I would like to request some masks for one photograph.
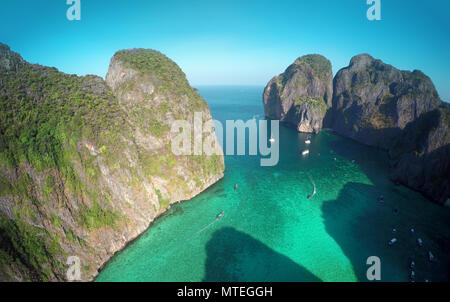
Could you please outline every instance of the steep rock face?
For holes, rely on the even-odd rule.
[[[331,64],[325,57],[318,55],[308,55],[299,58],[280,75],[273,78],[267,85],[264,91],[263,99],[265,115],[270,118],[279,120],[295,126],[299,132],[317,133],[322,129],[323,119],[327,110],[331,105],[333,89],[332,82],[332,71]]]
[[[393,144],[389,152],[391,160],[391,179],[395,181],[420,191],[430,198],[444,205],[450,197],[450,110],[442,107],[422,115],[422,116],[413,122],[407,125],[398,138]]]
[[[144,231],[155,218],[175,202],[190,199],[222,177],[224,167],[222,151],[212,131],[205,131],[205,136],[211,135],[216,154],[211,156],[175,156],[170,149],[171,140],[170,123],[177,118],[192,121],[193,112],[202,112],[204,121],[211,118],[207,104],[189,85],[183,73],[175,63],[160,53],[149,50],[131,50],[118,52],[112,59],[107,81],[95,76],[78,77],[59,72],[55,69],[27,63],[5,45],[0,44],[0,101],[2,108],[0,115],[0,280],[66,280],[67,262],[68,256],[77,256],[81,260],[82,280],[92,280],[100,268],[111,256]]]
[[[340,134],[354,139],[368,145],[375,146],[388,150],[394,139],[408,123],[412,122],[423,114],[438,108],[441,102],[434,86],[429,78],[421,72],[416,70],[412,72],[402,71],[373,58],[369,55],[364,54],[353,57],[349,66],[339,71],[335,76],[334,83],[333,109],[331,112],[330,125],[325,125],[332,128]]]
[[[7,71],[11,71],[9,70],[15,71],[21,66],[25,63],[24,62],[21,56],[16,53],[12,52],[8,46],[1,43],[0,44],[0,69],[6,70]]]

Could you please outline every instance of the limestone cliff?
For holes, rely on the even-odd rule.
[[[332,82],[332,71],[331,64],[325,57],[318,55],[308,55],[299,58],[280,75],[273,78],[266,86],[263,97],[265,115],[270,118],[279,120],[295,126],[298,131],[310,133],[318,133],[322,129],[323,119],[328,109],[331,105],[333,91]]]
[[[339,71],[334,78],[334,85],[333,108],[330,112],[330,125],[325,125],[334,129],[337,133],[354,139],[368,145],[389,149],[393,141],[407,124],[415,120],[425,113],[438,108],[441,102],[434,86],[430,79],[420,71],[401,71],[366,54],[362,54],[352,58],[349,66]]]
[[[176,64],[159,52],[140,49],[120,51],[112,58],[106,82],[97,76],[80,77],[62,73],[53,68],[29,64],[5,45],[0,44],[0,101],[2,109],[0,113],[0,280],[50,280],[66,280],[67,256],[77,256],[81,260],[83,280],[92,280],[101,266],[114,254],[149,227],[150,223],[173,203],[189,199],[198,194],[223,176],[224,163],[222,151],[216,139],[214,145],[217,154],[210,156],[175,156],[170,149],[171,138],[170,125],[176,119],[192,120],[194,112],[202,112],[205,120],[211,117],[206,103],[188,83],[184,74]]]
[[[351,138],[368,145],[378,147],[389,151],[391,162],[391,177],[393,181],[403,184],[421,192],[432,200],[443,203],[449,198],[450,191],[449,176],[449,142],[450,136],[448,124],[448,109],[442,107],[440,98],[431,80],[420,71],[401,71],[366,54],[353,57],[349,66],[337,72],[334,81],[334,88],[333,105],[327,118],[330,124],[326,125],[342,135]]]
[[[412,123],[408,124],[395,141],[389,152],[391,160],[391,177],[393,181],[398,182],[422,192],[425,195],[431,199],[443,204],[450,198],[450,110],[446,108],[439,108],[423,115]]]

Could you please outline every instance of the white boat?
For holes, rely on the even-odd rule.
[[[417,243],[421,248],[423,246],[423,242],[421,238],[419,238],[417,239]]]
[[[275,141],[275,139],[274,138],[270,138],[269,141],[270,143],[274,143]]]
[[[388,245],[391,246],[397,242],[397,238],[393,238],[389,241]]]
[[[305,156],[309,154],[309,150],[304,150],[302,153],[303,156]]]
[[[432,262],[434,261],[435,257],[432,253],[433,252],[429,251],[428,254],[429,261]]]
[[[311,144],[311,141],[310,140],[306,140],[305,143],[306,144]]]

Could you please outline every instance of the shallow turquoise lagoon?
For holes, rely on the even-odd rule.
[[[175,205],[159,219],[139,238],[114,257],[98,276],[97,281],[366,281],[367,259],[370,255],[381,258],[381,276],[383,281],[409,281],[409,261],[416,260],[416,281],[450,281],[450,211],[427,200],[418,193],[388,181],[388,154],[325,131],[312,137],[310,147],[305,146],[306,136],[286,127],[280,126],[280,162],[275,167],[260,167],[260,156],[227,156],[225,178],[192,200]],[[228,119],[263,119],[262,87],[200,87],[199,91],[209,104],[214,118],[223,122]],[[429,250],[438,258],[433,264],[426,258]],[[311,200],[306,197],[313,192],[313,180],[318,192]],[[395,236],[399,242],[389,248],[387,242]],[[300,152],[307,148],[311,151],[309,157],[301,157]],[[418,237],[423,238],[424,246],[419,248],[415,242]],[[216,221],[216,215],[224,210],[224,217]],[[385,203],[378,202],[377,197],[383,194]],[[414,235],[409,231],[412,227],[416,230]],[[234,190],[235,183],[239,185],[238,190]]]

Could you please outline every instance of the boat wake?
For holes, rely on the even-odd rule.
[[[310,181],[313,186],[313,193],[310,195],[308,195],[308,199],[312,199],[315,196],[316,192],[316,186],[314,181],[310,175],[308,174],[307,174]]]
[[[216,222],[217,222],[217,219],[216,219],[204,227],[200,229],[200,230],[193,234],[195,235],[192,236],[195,236],[201,233],[207,229],[211,226]]]
[[[192,239],[194,237],[198,235],[209,228],[210,227],[222,218],[223,218],[224,214],[223,210],[222,212],[219,213],[214,220],[199,230],[198,231],[188,238],[186,240]]]

